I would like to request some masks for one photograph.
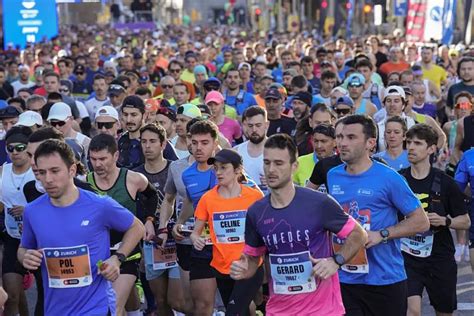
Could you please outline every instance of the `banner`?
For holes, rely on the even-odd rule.
[[[350,38],[352,34],[352,21],[354,14],[355,4],[355,0],[349,0],[348,5],[349,5],[347,13],[347,17],[346,34],[346,38]]]
[[[408,0],[394,0],[394,16],[405,16],[407,15],[408,7]]]
[[[425,28],[425,15],[427,4],[427,0],[410,0],[409,2],[407,15],[406,28],[406,37],[408,42],[419,42],[423,41]]]
[[[443,25],[442,44],[449,45],[452,43],[454,33],[456,14],[457,1],[455,0],[445,0],[443,16]]]
[[[25,47],[27,43],[35,43],[41,41],[46,38],[50,39],[58,34],[58,23],[56,7],[56,2],[49,0],[3,0],[3,22],[4,44],[5,48],[12,44],[21,48]]]
[[[443,7],[445,4],[445,0],[431,0],[427,2],[425,13],[426,19],[425,18],[424,35],[424,41],[429,41],[433,39],[437,41],[442,39],[443,35],[443,11],[444,13]]]

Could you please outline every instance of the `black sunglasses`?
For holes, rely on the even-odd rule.
[[[66,121],[50,121],[50,125],[54,127],[58,126],[61,127],[65,125],[66,123]]]
[[[26,144],[19,144],[15,145],[7,145],[7,147],[6,148],[9,153],[13,153],[14,151],[18,152],[22,152],[26,150],[27,146]]]
[[[171,85],[162,85],[162,88],[166,89],[168,88],[172,88],[175,86]]]
[[[85,73],[83,72],[77,72],[74,74],[78,75],[82,75]]]
[[[169,72],[172,73],[178,73],[182,70],[180,69],[170,69]]]
[[[335,109],[335,112],[339,115],[344,115],[350,113],[351,109]]]
[[[64,93],[68,93],[69,91],[69,89],[59,89],[59,92]]]
[[[97,122],[97,128],[100,130],[104,128],[109,129],[113,128],[113,127],[115,123],[116,122]]]

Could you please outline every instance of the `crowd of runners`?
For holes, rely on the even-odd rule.
[[[474,271],[474,204],[469,202],[474,190],[474,47],[465,45],[440,46],[435,43],[407,43],[404,38],[385,35],[330,39],[311,33],[260,34],[229,27],[167,27],[156,30],[129,31],[89,25],[63,27],[57,38],[18,51],[10,47],[0,53],[0,165],[2,276],[0,298],[5,316],[48,315],[395,315],[422,315],[422,296],[426,292],[437,315],[451,315],[457,308],[457,264],[469,260]],[[38,298],[33,303],[25,293],[35,285]]]

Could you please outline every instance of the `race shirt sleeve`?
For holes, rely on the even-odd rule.
[[[26,206],[24,211],[23,220],[23,230],[21,240],[21,247],[25,248],[26,249],[37,249],[37,242],[33,232],[32,227],[30,221],[29,212],[29,208],[30,207]]]
[[[110,197],[104,196],[103,199],[105,199],[104,205],[102,213],[104,221],[106,227],[121,232],[125,232],[130,228],[133,223],[135,217],[132,213]]]
[[[387,185],[388,194],[391,202],[404,216],[406,216],[413,212],[418,208],[421,207],[421,203],[402,176],[395,172],[391,172],[386,174],[388,177],[390,174],[391,181],[386,181]]]
[[[351,233],[354,228],[356,224],[354,219],[346,213],[344,211],[337,201],[332,198],[331,196],[327,195],[324,202],[322,203],[321,207],[323,210],[323,225],[325,229],[337,235],[339,238],[344,239]]]
[[[168,170],[168,174],[164,189],[164,192],[170,194],[175,194],[177,193],[177,189],[175,184],[174,179],[172,172],[172,168],[170,167]]]
[[[206,192],[199,201],[196,208],[195,213],[195,218],[206,222],[208,221],[209,216],[207,204],[207,198],[208,194]]]
[[[461,159],[456,170],[455,176],[454,178],[460,188],[464,191],[469,181],[469,166],[466,159],[466,155],[464,154],[461,158]]]
[[[260,234],[258,232],[254,220],[248,211],[246,216],[245,233],[245,244],[243,252],[244,253],[250,256],[258,257],[264,255],[267,251],[267,249]]]
[[[316,185],[321,185],[325,183],[325,179],[323,178],[324,176],[322,168],[322,162],[321,160],[317,162],[313,169],[312,173],[310,177],[310,182]]]
[[[446,192],[447,202],[447,212],[453,217],[458,217],[456,216],[467,214],[468,212],[467,206],[465,202],[465,197],[463,193],[451,177],[445,177],[446,181],[446,191],[442,190],[442,192]]]

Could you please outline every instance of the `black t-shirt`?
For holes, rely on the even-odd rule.
[[[36,180],[33,180],[26,183],[23,188],[23,192],[28,203],[29,203],[35,200],[44,194],[36,189]],[[80,180],[76,178],[74,178],[74,183],[77,187],[91,192],[95,192],[89,184]]]
[[[420,200],[425,211],[430,212],[434,212],[441,216],[445,216],[449,214],[451,218],[466,214],[468,211],[465,202],[465,196],[453,179],[442,171],[432,168],[429,175],[425,178],[420,180],[413,178],[410,171],[411,167],[400,172],[406,179],[410,187]],[[434,232],[433,248],[430,257],[426,258],[420,258],[404,253],[405,258],[416,260],[454,258],[455,247],[449,228],[444,227],[440,229],[439,227],[430,227]],[[439,199],[444,211],[439,207],[433,207],[433,202],[430,203],[430,195],[433,195],[432,190],[432,185],[436,172],[440,174],[440,195]]]
[[[275,120],[269,120],[270,122],[269,127],[267,131],[267,136],[269,136],[273,135],[277,133],[285,133],[293,137],[295,135],[296,127],[296,121],[293,119],[289,118],[285,116],[281,116],[279,119]]]
[[[313,170],[312,174],[310,178],[310,182],[316,185],[320,186],[324,184],[327,189],[327,175],[329,171],[333,168],[342,164],[343,163],[339,155],[332,155],[334,156],[327,157],[318,161],[315,166]]]

